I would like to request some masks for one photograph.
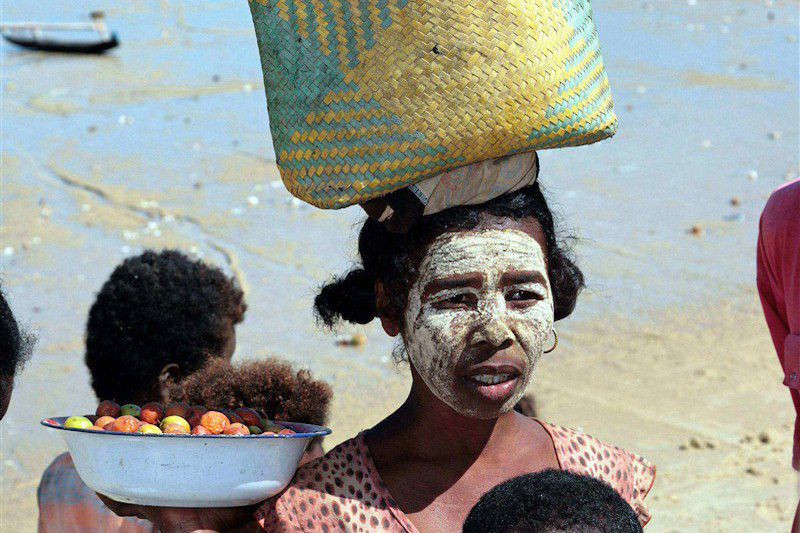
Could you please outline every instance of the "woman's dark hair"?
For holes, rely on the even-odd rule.
[[[229,336],[229,327],[242,321],[246,308],[242,292],[234,280],[218,269],[174,250],[149,251],[127,259],[115,269],[100,291],[90,310],[87,324],[85,361],[92,377],[92,386],[98,398],[126,402],[152,389],[163,367],[169,364],[178,364],[183,376],[203,366],[210,356],[221,356]]]
[[[643,530],[633,509],[612,487],[598,479],[558,470],[546,470],[541,472],[519,476],[497,486],[482,496],[478,502],[470,511],[463,526],[463,533],[546,533],[558,531],[593,533],[641,533]]]
[[[1,288],[0,290],[0,376],[4,383],[12,379],[30,356],[34,342],[34,337],[20,328]]]
[[[487,217],[510,218],[518,220],[533,218],[540,224],[545,241],[548,273],[554,301],[555,320],[567,317],[574,309],[578,295],[584,286],[584,277],[572,260],[563,240],[557,235],[553,216],[537,182],[527,187],[476,206],[458,206],[422,218],[405,234],[392,233],[381,223],[371,218],[366,220],[360,232],[358,246],[362,266],[324,286],[315,300],[316,313],[325,326],[332,327],[340,319],[354,323],[367,324],[377,315],[375,287],[376,281],[380,281],[386,289],[393,311],[399,316],[405,307],[409,289],[428,245],[438,236],[446,232],[472,230]]]

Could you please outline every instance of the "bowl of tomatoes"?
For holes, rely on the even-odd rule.
[[[41,424],[62,434],[79,476],[92,489],[116,501],[141,505],[176,507],[225,507],[250,505],[264,500],[280,492],[291,480],[310,441],[332,433],[328,428],[304,423],[269,420],[256,409],[216,410],[197,405],[152,403],[140,406],[103,401],[94,415],[47,418]]]

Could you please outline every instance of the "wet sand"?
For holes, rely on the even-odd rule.
[[[791,407],[753,288],[758,215],[772,188],[798,175],[798,3],[742,1],[696,2],[597,0],[593,3],[622,128],[614,139],[595,146],[542,153],[542,180],[569,230],[577,236],[576,251],[589,283],[574,315],[560,326],[561,346],[543,362],[532,385],[544,417],[639,452],[658,464],[659,473],[650,501],[655,518],[648,531],[786,531],[796,496],[796,480],[789,467]],[[236,359],[279,355],[310,368],[334,386],[330,446],[375,423],[402,401],[409,383],[406,370],[391,363],[392,344],[376,326],[343,329],[341,335],[364,331],[368,343],[362,348],[341,347],[312,320],[311,303],[318,285],[351,265],[359,209],[325,213],[293,201],[280,184],[274,162],[255,40],[245,2],[141,2],[106,10],[110,25],[119,33],[122,46],[108,57],[86,58],[33,54],[2,44],[2,227],[0,231],[0,269],[16,313],[41,336],[37,351],[19,379],[9,413],[0,426],[0,530],[34,531],[38,477],[51,458],[64,449],[61,439],[35,424],[42,417],[90,411],[95,402],[81,357],[86,314],[96,292],[116,264],[147,247],[176,247],[215,263],[241,278],[250,307],[240,333]],[[4,3],[3,20],[82,19],[84,8],[61,1]]]

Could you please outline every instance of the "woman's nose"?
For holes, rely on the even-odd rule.
[[[473,340],[475,345],[484,342],[498,350],[507,348],[511,346],[515,340],[515,336],[502,317],[495,313],[483,320],[477,329]]]

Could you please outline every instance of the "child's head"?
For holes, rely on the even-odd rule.
[[[33,337],[21,330],[18,325],[2,290],[0,290],[0,420],[5,415],[10,401],[16,373],[22,366],[29,356],[33,345]]]
[[[323,426],[327,424],[329,404],[332,397],[331,388],[326,382],[314,379],[308,370],[296,370],[287,362],[275,359],[270,359],[232,363],[226,360],[216,359],[181,382],[173,385],[170,390],[170,401],[184,402],[193,405],[202,405],[212,409],[232,409],[248,407],[261,411],[271,420],[309,423]],[[321,439],[317,439],[310,448],[321,452]]]
[[[485,494],[471,510],[465,521],[463,528],[463,533],[554,533],[558,532],[581,533],[641,533],[642,528],[634,511],[613,488],[597,479],[557,470],[546,470],[541,472],[519,476],[497,486]]]
[[[230,359],[235,348],[235,325],[242,321],[246,308],[241,291],[234,280],[218,269],[173,250],[160,252],[149,251],[127,259],[115,269],[100,291],[89,313],[86,334],[86,362],[92,377],[92,386],[99,399],[112,399],[122,403],[139,403],[163,399],[168,381],[179,380],[202,366],[210,356]]]
[[[379,317],[388,335],[400,335],[417,383],[417,375],[437,398],[463,416],[488,419],[511,410],[523,394],[551,333],[554,321],[570,315],[583,284],[583,275],[572,261],[556,232],[552,214],[537,183],[477,206],[461,206],[422,218],[405,234],[392,233],[371,218],[366,221],[359,236],[359,253],[362,266],[323,288],[315,302],[317,313],[329,327],[339,319],[362,324]]]

